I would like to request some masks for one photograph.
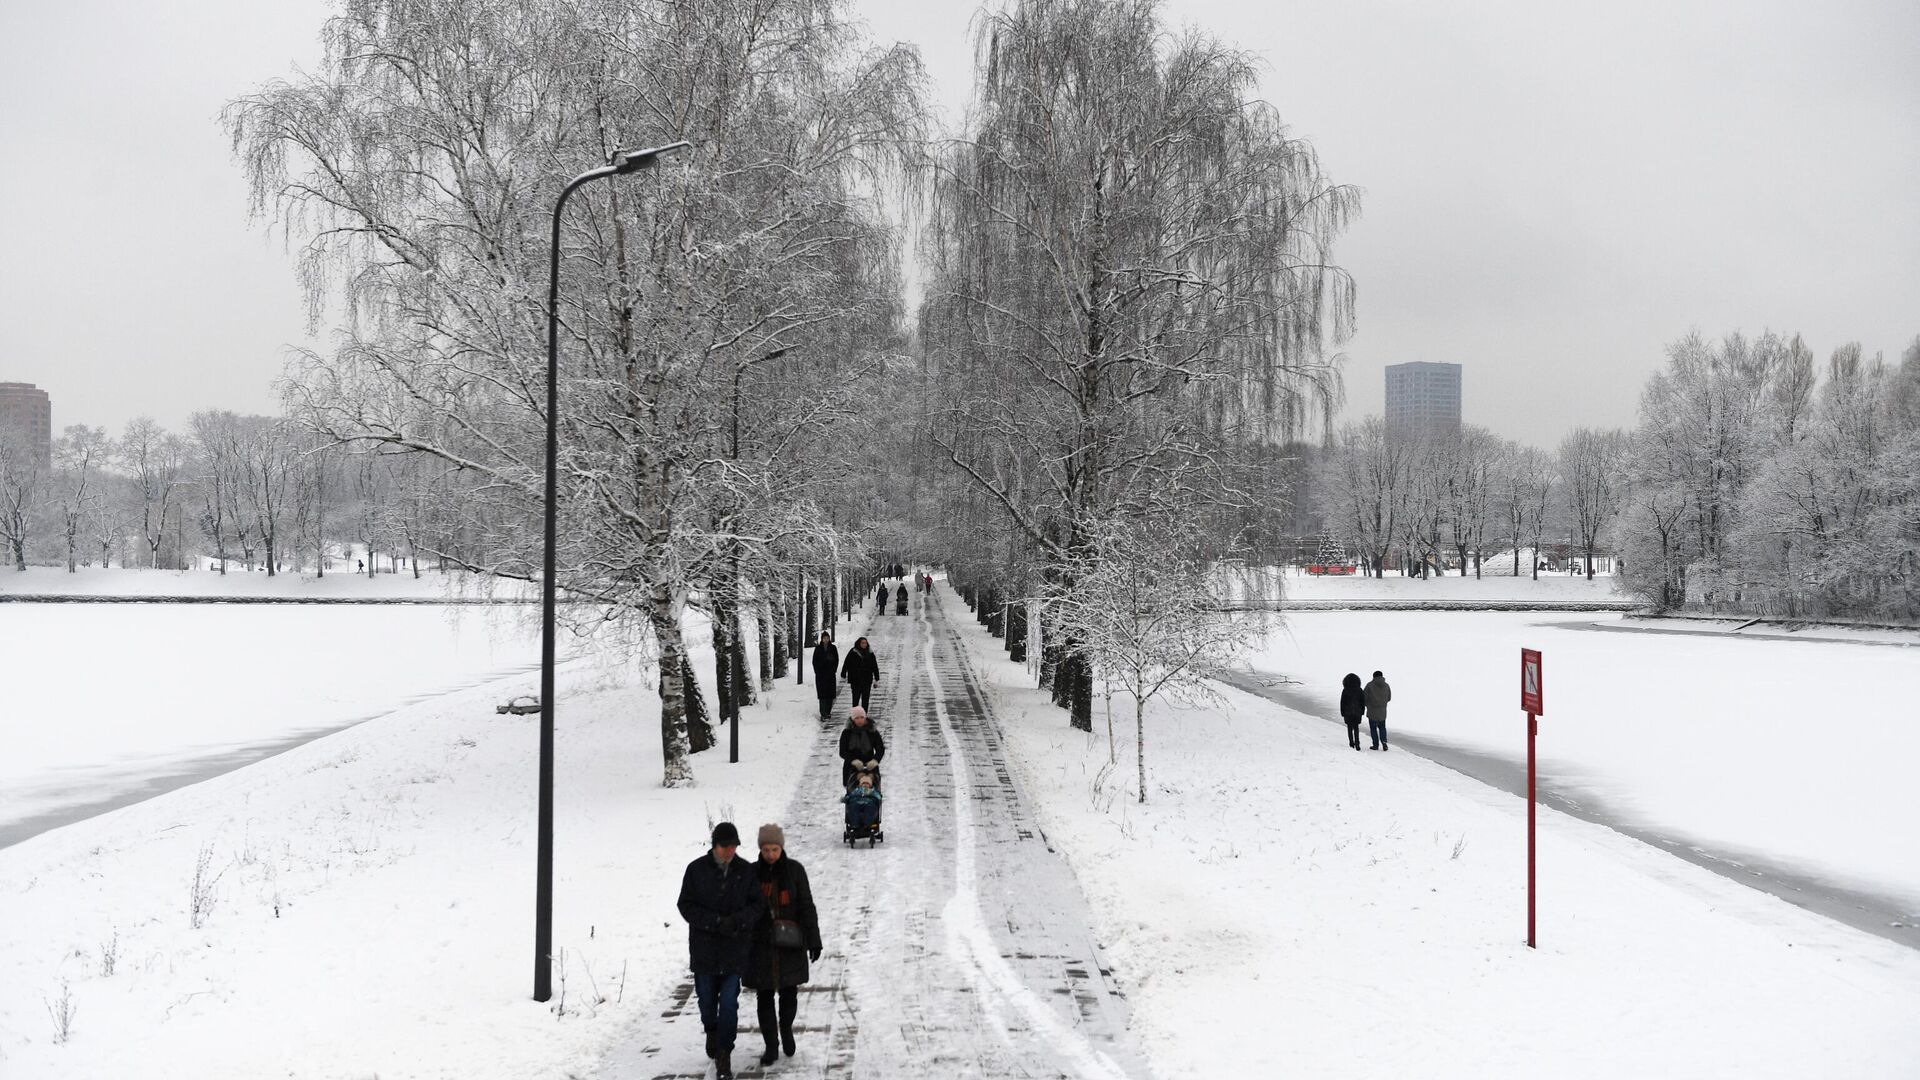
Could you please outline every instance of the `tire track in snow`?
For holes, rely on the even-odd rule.
[[[1021,1015],[1032,1029],[1045,1035],[1078,1076],[1092,1080],[1126,1080],[1126,1074],[1104,1053],[1095,1048],[1081,1032],[1063,1022],[1022,980],[995,945],[984,918],[978,897],[972,786],[967,764],[949,716],[944,687],[934,664],[931,639],[923,644],[923,664],[953,776],[954,791],[955,889],[943,912],[950,955],[971,970],[976,988],[993,992],[979,994],[983,1005],[993,1006],[997,1000]],[[1004,1019],[993,1009],[1003,1037],[1008,1036]]]

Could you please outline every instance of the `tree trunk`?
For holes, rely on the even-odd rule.
[[[763,693],[771,691],[776,674],[773,661],[774,646],[773,637],[774,618],[772,614],[771,599],[763,591],[755,609],[758,650],[758,677],[759,690]]]
[[[717,736],[689,657],[683,653],[679,679],[684,697],[686,720],[685,729],[690,753],[700,753],[717,745]]]
[[[728,602],[716,597],[710,606],[711,622],[710,626],[716,679],[716,703],[718,711],[717,719],[720,724],[725,724],[733,717],[738,681],[732,669],[734,653],[732,635],[738,631]]]
[[[1138,693],[1136,688],[1135,702],[1136,722],[1136,752],[1138,775],[1138,801],[1143,804],[1147,799],[1144,757],[1144,702]]]
[[[655,637],[659,668],[660,723],[663,755],[663,787],[674,788],[691,786],[693,778],[689,760],[688,701],[687,687],[691,682],[691,671],[679,623],[680,604],[656,595],[654,610],[650,618]],[[708,726],[705,737],[711,742],[711,730]],[[693,697],[698,700],[697,685]]]
[[[1024,663],[1026,658],[1028,629],[1026,606],[1024,602],[1014,602],[1007,607],[1007,623],[1006,642],[1010,660]]]

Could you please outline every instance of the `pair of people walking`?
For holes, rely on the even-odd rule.
[[[877,658],[866,637],[858,638],[843,662],[830,632],[823,631],[813,651],[811,662],[821,720],[830,718],[839,687],[839,681],[844,678],[852,695],[852,705],[865,708],[869,706],[871,689],[878,678]]]
[[[757,835],[760,859],[749,865],[737,856],[740,836],[732,822],[721,822],[712,830],[710,851],[687,865],[677,907],[689,926],[690,965],[706,1041],[706,1056],[715,1062],[717,1080],[730,1080],[738,1029],[738,993],[743,984],[756,992],[759,1025],[765,1046],[759,1063],[771,1066],[783,1052],[791,1058],[798,1050],[794,1032],[799,987],[809,981],[811,962],[818,962],[823,946],[805,867],[786,855],[784,831],[776,824],[763,825]]]
[[[1391,699],[1391,690],[1381,671],[1375,670],[1371,681],[1363,687],[1357,674],[1349,673],[1344,677],[1340,705],[1341,716],[1348,729],[1350,746],[1359,751],[1359,723],[1363,716],[1368,720],[1372,750],[1388,750],[1386,721],[1388,704]]]

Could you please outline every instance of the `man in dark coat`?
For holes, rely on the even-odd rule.
[[[888,596],[888,589],[883,580],[877,585],[876,600],[876,614],[885,614],[886,603]]]
[[[861,636],[848,652],[839,672],[849,685],[852,705],[866,707],[870,705],[870,690],[878,675],[877,658],[871,649],[868,639]]]
[[[750,865],[735,856],[741,839],[732,822],[719,822],[712,834],[712,850],[687,865],[677,905],[689,925],[690,965],[703,1026],[707,1033],[707,1056],[716,1062],[718,1079],[732,1078],[730,1055],[737,1036],[737,999],[756,927],[767,910]]]
[[[850,710],[848,725],[841,732],[839,750],[843,763],[842,789],[850,787],[856,770],[855,762],[878,762],[883,758],[885,751],[884,741],[879,731],[871,723],[864,708],[856,707]]]
[[[1366,699],[1359,676],[1354,673],[1348,673],[1343,680],[1343,687],[1340,700],[1340,714],[1348,729],[1350,746],[1357,751],[1360,749],[1359,736],[1359,724],[1365,713]]]
[[[820,705],[820,718],[825,719],[830,717],[834,700],[837,696],[838,684],[839,651],[832,641],[831,633],[823,631],[813,651],[811,663],[815,680],[816,692]]]
[[[1376,670],[1371,681],[1365,687],[1364,692],[1367,716],[1369,721],[1369,733],[1373,743],[1372,750],[1388,750],[1386,724],[1388,703],[1391,699],[1391,690],[1382,673]]]
[[[810,979],[809,961],[817,961],[823,948],[817,914],[805,868],[784,853],[784,831],[776,824],[762,825],[757,837],[761,857],[754,865],[756,883],[770,916],[756,929],[745,984],[756,991],[758,1017],[765,1044],[761,1065],[772,1065],[782,1049],[789,1058],[797,1052],[793,1026],[796,1015],[798,987]],[[796,947],[775,944],[775,921],[796,922],[803,943]]]

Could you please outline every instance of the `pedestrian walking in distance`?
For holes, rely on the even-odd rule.
[[[763,825],[757,835],[760,857],[752,869],[768,915],[755,932],[745,984],[756,992],[758,1021],[766,1045],[760,1060],[763,1067],[774,1064],[782,1050],[790,1058],[797,1052],[793,1028],[797,1010],[798,987],[810,981],[809,962],[818,960],[823,948],[815,906],[804,866],[786,855],[784,832],[778,824]]]
[[[831,633],[823,631],[813,651],[811,662],[815,679],[816,692],[819,702],[821,719],[828,719],[832,713],[832,707],[838,691],[839,650],[833,643]]]
[[[849,685],[852,706],[864,708],[870,706],[870,690],[878,675],[877,659],[866,637],[860,637],[848,652],[839,672]]]
[[[876,600],[876,614],[884,615],[888,596],[888,589],[884,581],[877,585]]]
[[[869,770],[876,769],[885,752],[884,739],[870,721],[864,708],[856,706],[850,712],[847,726],[841,732],[839,750],[843,763],[843,775],[841,786],[843,790],[853,785],[855,773],[863,768]]]
[[[1373,744],[1371,749],[1384,751],[1388,749],[1387,725],[1387,711],[1391,696],[1390,687],[1381,672],[1376,670],[1371,681],[1364,688],[1366,712],[1369,723],[1369,733]]]
[[[908,595],[903,578],[898,585],[895,594],[897,615],[906,615]]]
[[[1359,739],[1359,725],[1366,711],[1366,698],[1359,675],[1349,672],[1344,678],[1340,702],[1340,714],[1348,729],[1350,746],[1357,751],[1361,749]]]
[[[693,861],[685,870],[677,907],[689,926],[690,965],[706,1040],[706,1055],[716,1063],[717,1080],[732,1078],[731,1054],[736,1042],[738,994],[747,968],[756,930],[766,913],[765,899],[756,885],[754,869],[736,855],[741,837],[732,822],[720,822],[711,833],[712,850]]]

